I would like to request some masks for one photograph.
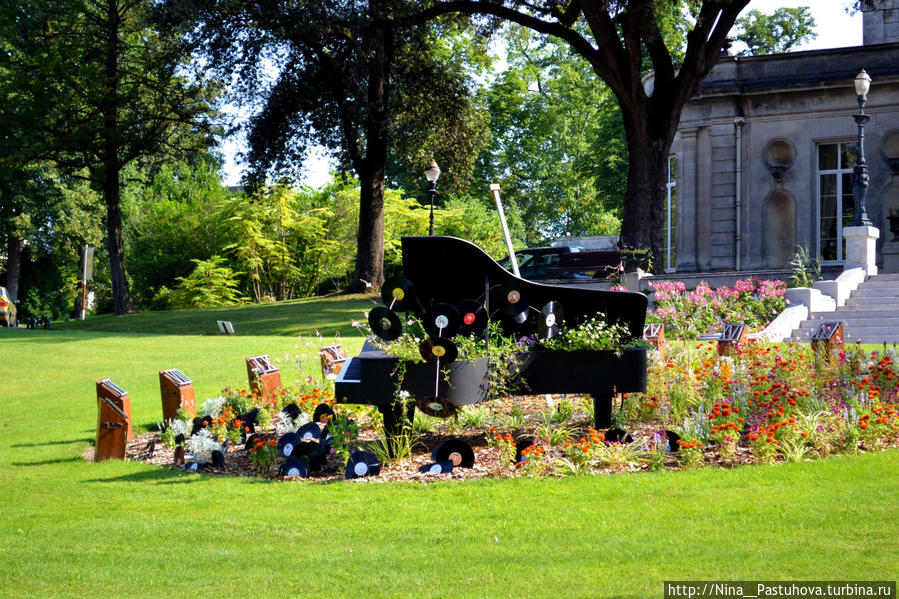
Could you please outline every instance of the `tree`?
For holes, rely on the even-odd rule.
[[[483,186],[481,196],[487,197],[485,181],[502,183],[504,202],[517,203],[528,225],[527,238],[529,246],[569,233],[573,235],[619,233],[619,217],[625,182],[627,155],[620,113],[615,99],[585,61],[572,54],[565,43],[557,38],[538,36],[528,29],[513,25],[505,34],[507,68],[491,85],[486,94],[490,115],[491,144],[478,158],[476,184]]]
[[[195,46],[223,72],[239,75],[237,94],[262,106],[250,123],[248,160],[258,179],[263,174],[290,175],[312,145],[321,144],[335,152],[345,167],[354,171],[360,180],[359,222],[357,235],[355,289],[380,286],[383,279],[385,177],[390,157],[404,155],[422,170],[433,156],[448,171],[462,177],[470,166],[483,129],[484,117],[471,108],[471,84],[464,65],[441,45],[441,39],[455,34],[459,26],[447,18],[422,27],[399,30],[389,23],[397,8],[415,5],[412,0],[323,1],[310,0],[287,3],[271,0],[249,3],[226,0],[170,0],[165,3],[169,19],[183,27],[196,26]],[[438,123],[447,136],[434,136],[431,123]]]
[[[0,14],[0,25],[6,50],[0,64],[4,76],[1,120],[8,120],[18,131],[11,137],[21,145],[14,149],[19,165],[46,159],[87,179],[102,196],[106,207],[107,251],[109,255],[114,308],[117,315],[133,311],[125,265],[122,228],[121,177],[123,168],[135,160],[172,150],[188,141],[202,145],[206,140],[195,134],[203,129],[201,116],[208,111],[209,87],[196,80],[189,82],[180,71],[185,56],[178,40],[171,32],[150,27],[152,0],[17,0],[7,3]]]
[[[513,22],[565,41],[573,51],[585,59],[599,78],[603,80],[618,100],[627,141],[628,155],[628,176],[624,202],[621,237],[625,244],[650,248],[655,255],[661,255],[665,190],[668,156],[684,104],[698,91],[700,83],[718,61],[721,50],[738,16],[750,0],[554,0],[539,2],[520,0],[433,0],[396,22],[411,26],[450,12],[482,16]],[[665,28],[681,18],[686,9],[692,25],[686,32],[686,43],[682,54],[666,40]],[[651,78],[644,77],[651,70]]]
[[[818,35],[813,31],[816,25],[808,7],[798,7],[794,8],[779,8],[769,15],[764,14],[757,10],[753,10],[738,19],[736,24],[740,31],[735,39],[746,44],[747,48],[738,54],[745,56],[752,55],[776,54],[788,52],[795,46],[809,40],[815,39]]]

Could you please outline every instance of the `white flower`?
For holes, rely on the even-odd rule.
[[[191,436],[187,443],[189,451],[198,462],[210,462],[212,451],[221,451],[222,445],[212,438],[212,434],[208,429],[203,428],[196,434]]]
[[[192,431],[193,423],[187,420],[171,419],[166,422],[166,429],[171,430],[175,437],[182,435],[186,438],[190,433]]]
[[[220,415],[222,407],[227,400],[221,396],[205,400],[201,406],[202,415],[207,415],[212,418],[216,418]]]
[[[411,395],[411,393],[405,390],[401,390],[400,392],[399,390],[398,396],[401,401],[407,400]]]

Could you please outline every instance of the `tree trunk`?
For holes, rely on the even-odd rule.
[[[122,219],[119,174],[116,168],[109,168],[104,171],[103,192],[107,207],[107,249],[110,261],[110,272],[112,287],[114,312],[117,316],[134,312],[125,267],[122,227]]]
[[[390,90],[389,70],[393,54],[391,30],[375,27],[371,33],[371,45],[370,49],[367,116],[365,125],[366,135],[366,154],[363,168],[359,169],[360,187],[360,207],[355,280],[352,288],[357,291],[364,291],[368,288],[379,289],[384,280],[384,221],[385,179],[388,145],[388,101]],[[375,21],[381,20],[387,13],[386,2],[382,0],[370,0],[370,11]]]
[[[359,226],[357,238],[356,280],[352,288],[356,291],[364,292],[370,283],[372,289],[379,289],[384,279],[384,200],[385,194],[384,167],[364,175],[360,173],[360,203]]]
[[[659,114],[649,114],[652,110],[648,102],[636,108],[630,106],[619,98],[628,144],[628,174],[621,231],[621,242],[624,247],[647,248],[651,251],[654,271],[658,271],[662,264],[664,236],[664,215],[669,153],[671,144],[677,125]]]
[[[17,235],[11,234],[7,237],[7,272],[5,285],[11,301],[16,301],[18,297],[21,266],[22,245],[21,240]]]

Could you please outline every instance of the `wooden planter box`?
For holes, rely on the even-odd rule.
[[[595,395],[645,391],[647,383],[647,350],[643,348],[623,350],[618,356],[612,350],[584,351],[533,351],[517,355],[521,376],[533,394],[553,393],[587,393]]]

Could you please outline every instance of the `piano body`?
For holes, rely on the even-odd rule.
[[[457,305],[464,300],[475,300],[483,305],[490,320],[500,320],[505,334],[537,337],[540,309],[550,301],[562,305],[566,325],[575,326],[601,312],[607,321],[625,326],[633,338],[642,338],[647,302],[646,296],[639,293],[606,291],[544,284],[522,279],[507,271],[477,246],[464,240],[444,235],[402,238],[403,274],[414,287],[415,302],[411,302],[410,310],[419,316],[436,301]],[[519,355],[520,374],[530,393],[586,393],[594,398],[596,427],[607,428],[610,424],[612,398],[615,393],[646,391],[647,349],[625,349],[617,355],[612,351],[530,351]],[[387,355],[367,340],[359,356],[348,359],[335,382],[335,395],[338,402],[375,405],[382,412],[388,432],[397,430],[404,417],[411,419],[415,405],[414,400],[404,416],[397,400],[397,358]],[[406,368],[402,388],[416,398],[435,395],[435,377],[439,382],[436,395],[456,406],[478,403],[487,397],[487,364],[485,359],[473,361],[458,360],[449,365],[449,381],[436,377],[435,367],[427,363],[411,364]]]

